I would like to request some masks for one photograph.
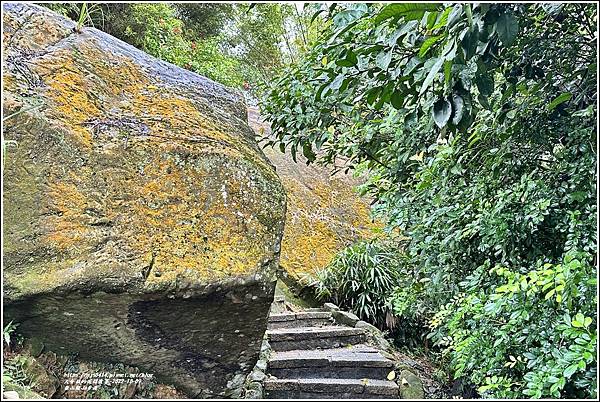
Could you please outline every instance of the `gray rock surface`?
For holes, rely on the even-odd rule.
[[[379,331],[375,326],[364,321],[361,320],[357,322],[355,326],[357,328],[362,328],[368,331],[374,332]]]
[[[391,353],[393,348],[380,330],[374,326],[366,322],[361,320],[356,323],[355,327],[366,330],[368,342],[378,348],[383,352]]]
[[[286,224],[282,243],[280,265],[283,270],[281,279],[291,286],[291,290],[298,291],[304,286],[302,278],[307,274],[312,275],[327,266],[341,249],[361,239],[373,238],[375,234],[374,229],[382,226],[378,223],[374,223],[370,216],[370,199],[358,195],[354,188],[363,182],[349,174],[345,174],[342,169],[333,176],[330,168],[316,164],[307,165],[304,157],[300,152],[296,164],[288,152],[282,154],[278,148],[265,147],[263,152],[275,166],[286,190],[287,196]],[[270,133],[269,125],[261,119],[256,108],[248,108],[249,123],[261,137]]]
[[[423,386],[421,381],[415,374],[408,370],[402,370],[398,378],[398,383],[400,390],[400,396],[404,399],[423,399],[425,395],[424,394]]]
[[[336,322],[342,325],[348,325],[346,326],[354,327],[360,320],[356,315],[350,312],[340,311],[333,311],[332,314],[333,317]]]
[[[331,312],[338,311],[341,309],[336,305],[332,303],[324,303],[323,308],[326,310]]]

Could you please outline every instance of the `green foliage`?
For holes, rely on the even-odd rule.
[[[104,7],[99,3],[89,3],[86,2],[82,3],[45,3],[44,6],[58,13],[71,18],[77,23],[76,30],[77,32],[81,32],[81,30],[84,26],[103,27],[105,22]]]
[[[95,26],[94,21],[98,21],[104,24],[104,14],[102,8],[99,4],[95,3],[94,4],[82,3],[79,5],[73,4],[70,5],[76,9],[74,11],[78,13],[76,30],[77,32],[81,32],[81,29],[85,26]]]
[[[27,361],[27,357],[24,355],[16,355],[8,359],[5,359],[3,363],[2,378],[3,384],[8,382],[22,386],[27,388],[31,386],[31,381],[26,374],[24,366],[26,365]]]
[[[256,84],[270,80],[275,71],[281,68],[284,62],[284,48],[292,60],[304,50],[311,32],[310,23],[304,13],[299,13],[293,5],[282,4],[170,3],[139,4],[129,3],[44,3],[43,5],[76,21],[78,32],[84,24],[94,26],[154,56],[206,76],[229,86],[242,87],[246,83]]]
[[[220,36],[225,26],[231,19],[234,12],[234,5],[223,3],[197,3],[185,2],[183,3],[174,3],[171,5],[175,8],[177,16],[183,21],[190,39],[202,39]]]
[[[240,72],[240,64],[238,60],[228,54],[219,46],[219,38],[212,38],[193,40],[188,39],[184,34],[185,27],[183,21],[176,17],[176,11],[171,5],[164,4],[131,4],[128,10],[127,24],[122,33],[122,37],[128,42],[154,56],[161,59],[203,75],[229,86],[240,87],[244,80]]]
[[[3,342],[5,343],[7,347],[9,347],[14,344],[15,340],[15,334],[16,328],[20,325],[17,323],[12,322],[14,321],[10,321],[3,329]]]
[[[253,71],[261,76],[263,80],[269,80],[275,70],[279,69],[282,65],[283,60],[280,45],[281,39],[285,33],[284,26],[286,18],[290,15],[292,6],[285,4],[263,4],[257,3],[250,7],[246,4],[237,6],[234,11],[235,31],[229,36],[228,41],[242,60],[252,67]]]
[[[398,283],[400,262],[397,258],[398,254],[388,245],[378,242],[371,242],[363,241],[348,247],[340,252],[326,269],[317,272],[315,284],[317,298],[321,300],[330,300],[344,308],[353,312],[361,319],[370,321],[382,328],[386,326],[386,320],[390,309],[387,301],[394,286]]]
[[[219,33],[220,29],[217,25],[224,22],[231,5],[216,5],[182,4],[174,5],[166,3],[145,4],[123,3],[94,3],[88,7],[86,3],[55,3],[43,5],[52,9],[77,21],[79,30],[83,25],[92,25],[158,58],[195,72],[232,87],[241,87],[245,79],[242,73],[240,60],[232,55],[221,44],[226,40],[221,37],[207,35]],[[199,26],[205,27],[201,31],[195,31]]]
[[[87,4],[88,3],[83,3],[81,6],[78,19],[77,20],[77,29],[75,29],[79,32],[84,25],[86,21],[90,19],[88,11]]]
[[[430,336],[446,347],[457,377],[469,372],[469,379],[476,384],[482,384],[478,390],[484,395],[507,398],[523,395],[538,399],[543,395],[556,398],[567,395],[578,398],[593,397],[596,378],[597,333],[591,326],[594,320],[584,314],[592,314],[595,308],[595,296],[596,282],[594,270],[589,261],[590,256],[584,253],[568,252],[560,265],[547,263],[527,273],[519,273],[499,265],[486,272],[482,268],[467,278],[464,285],[465,292],[441,309],[432,320],[431,325],[433,330]],[[481,286],[482,276],[494,283],[488,293]]]
[[[590,5],[472,4],[391,4],[385,6],[355,3],[337,6],[327,18],[331,28],[305,58],[276,79],[261,105],[275,136],[264,141],[294,155],[302,149],[310,164],[314,162],[369,170],[369,179],[361,189],[375,198],[374,212],[387,221],[389,231],[398,230],[408,237],[404,267],[411,267],[410,275],[399,275],[399,282],[389,298],[395,314],[418,321],[434,319],[433,339],[443,349],[454,377],[468,378],[488,397],[595,397],[596,353],[590,344],[596,340],[596,300],[594,296],[596,269],[596,158],[596,8]]]

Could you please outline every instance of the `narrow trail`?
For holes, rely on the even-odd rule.
[[[375,348],[366,343],[366,333],[364,329],[341,325],[335,322],[330,311],[323,309],[310,309],[302,311],[290,311],[286,309],[284,299],[278,298],[272,307],[268,325],[267,338],[272,350],[267,365],[267,377],[264,382],[266,397],[270,399],[283,398],[366,398],[387,399],[398,398],[398,384],[387,379],[388,374],[394,369],[394,363],[383,355]]]

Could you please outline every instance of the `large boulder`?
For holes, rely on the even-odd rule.
[[[4,174],[4,272],[4,319],[20,322],[19,331],[29,338],[39,338],[48,350],[76,354],[85,359],[134,365],[182,388],[192,397],[236,396],[259,353],[273,292],[285,214],[285,193],[273,167],[257,145],[247,122],[246,107],[240,94],[196,74],[158,60],[94,28],[84,28],[78,33],[74,23],[44,8],[26,4],[3,4],[3,69],[4,139],[15,146],[6,147]]]
[[[280,264],[283,271],[283,280],[292,285],[302,285],[304,276],[310,275],[327,266],[338,252],[360,239],[372,238],[381,226],[380,222],[374,222],[370,216],[370,200],[366,197],[360,197],[355,188],[363,182],[342,170],[333,175],[330,168],[314,164],[306,165],[306,159],[301,155],[297,155],[297,164],[288,153],[281,153],[279,148],[266,147],[263,151],[274,165],[287,193],[287,214],[282,246]],[[248,107],[249,125],[261,136],[270,135],[270,128],[267,122],[263,121],[256,107]]]

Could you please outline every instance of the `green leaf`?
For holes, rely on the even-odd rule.
[[[481,106],[482,105],[485,109],[490,110],[491,110],[491,107],[487,98],[487,97],[481,94],[479,94],[477,98]]]
[[[452,10],[452,8],[448,7],[443,12],[439,17],[437,23],[433,26],[432,30],[435,30],[440,28],[445,27],[448,21],[448,17],[450,13]]]
[[[437,35],[439,36],[435,36],[427,38],[423,43],[419,51],[418,56],[422,58],[435,43],[445,35]]]
[[[480,93],[484,96],[489,96],[493,93],[494,87],[494,82],[492,74],[481,74],[476,77],[475,80],[476,85]]]
[[[341,60],[336,60],[335,64],[339,66],[346,67],[351,67],[355,65],[346,59],[339,59]]]
[[[316,159],[316,155],[315,154],[312,150],[311,144],[307,142],[303,144],[303,154],[306,158],[307,160],[307,164],[314,161]]]
[[[396,109],[402,109],[403,105],[403,100],[404,100],[402,91],[397,89],[391,95],[390,101],[391,101],[392,106]]]
[[[438,13],[439,12],[427,12],[427,28],[428,30],[432,29],[437,19]]]
[[[467,16],[467,19],[469,27],[472,27],[473,25],[473,15],[472,11],[471,6],[470,4],[465,4],[463,7],[464,10]]]
[[[337,60],[335,63],[336,65],[346,67],[351,67],[355,66],[358,62],[358,60],[356,54],[350,49],[348,49],[343,59]]]
[[[391,46],[395,45],[399,38],[414,30],[418,27],[418,21],[409,21],[403,24],[396,30],[394,32],[387,40],[387,44]]]
[[[403,17],[407,20],[416,20],[422,18],[425,11],[435,11],[440,7],[440,3],[392,3],[394,4],[389,4],[384,7],[375,18],[374,21],[377,24],[390,18],[399,17]]]
[[[564,370],[563,375],[568,378],[569,378],[577,371],[578,367],[578,365],[577,364],[573,364],[569,366]]]
[[[578,328],[582,328],[584,325],[583,321],[580,321],[576,319],[573,319],[573,321],[571,323],[572,326]]]
[[[334,43],[338,37],[345,33],[356,25],[357,25],[360,20],[357,19],[347,25],[342,29],[337,30],[334,35],[332,35],[326,43],[330,45]]]
[[[519,23],[511,11],[501,14],[495,24],[495,29],[503,45],[507,46],[511,44],[514,40],[519,30]]]
[[[381,87],[375,87],[377,88],[372,88],[368,90],[366,96],[366,100],[367,104],[372,105],[375,101],[379,95],[381,93],[382,89]]]
[[[344,26],[348,26],[348,24],[355,22],[364,14],[364,10],[354,9],[349,9],[347,10],[343,10],[335,14],[333,18],[333,22],[335,26],[339,27]]]
[[[477,49],[478,42],[479,36],[479,29],[468,29],[463,38],[461,42],[461,46],[464,50],[465,60],[469,60],[474,56]]]
[[[321,100],[321,96],[325,88],[329,87],[329,83],[325,83],[320,86],[316,92],[314,98],[315,101],[319,101]]]
[[[325,11],[325,9],[320,9],[316,11],[311,17],[310,22],[313,23],[316,18],[317,18],[319,14]]]
[[[458,21],[463,12],[463,6],[459,4],[455,4],[451,9],[451,11],[447,20],[447,26],[448,28],[452,28]]]
[[[340,74],[333,80],[329,86],[330,89],[333,90],[338,90],[341,86],[345,77],[345,75],[344,74]]]
[[[444,61],[443,58],[438,58],[436,62],[434,63],[424,81],[419,92],[419,94],[423,94],[427,89],[433,81],[440,70],[442,66]]]
[[[376,57],[376,65],[381,69],[385,71],[388,68],[391,61],[392,56],[392,52],[390,51],[381,51]]]
[[[563,93],[557,97],[548,104],[547,109],[551,111],[557,107],[559,105],[571,99],[572,97],[572,93],[566,92],[568,93]]]
[[[446,87],[448,87],[450,83],[451,77],[451,73],[453,61],[451,60],[448,60],[444,61],[444,82]]]
[[[452,111],[452,107],[450,102],[446,99],[441,99],[434,103],[433,108],[433,118],[435,123],[438,127],[443,128],[448,122],[450,118]]]
[[[463,116],[464,109],[465,103],[463,99],[460,95],[456,94],[452,94],[452,105],[453,113],[452,122],[454,125],[458,125],[461,120]]]
[[[462,119],[460,121],[457,125],[458,130],[461,132],[466,132],[473,123],[477,114],[476,108],[471,108],[470,103],[465,98],[465,105]]]

